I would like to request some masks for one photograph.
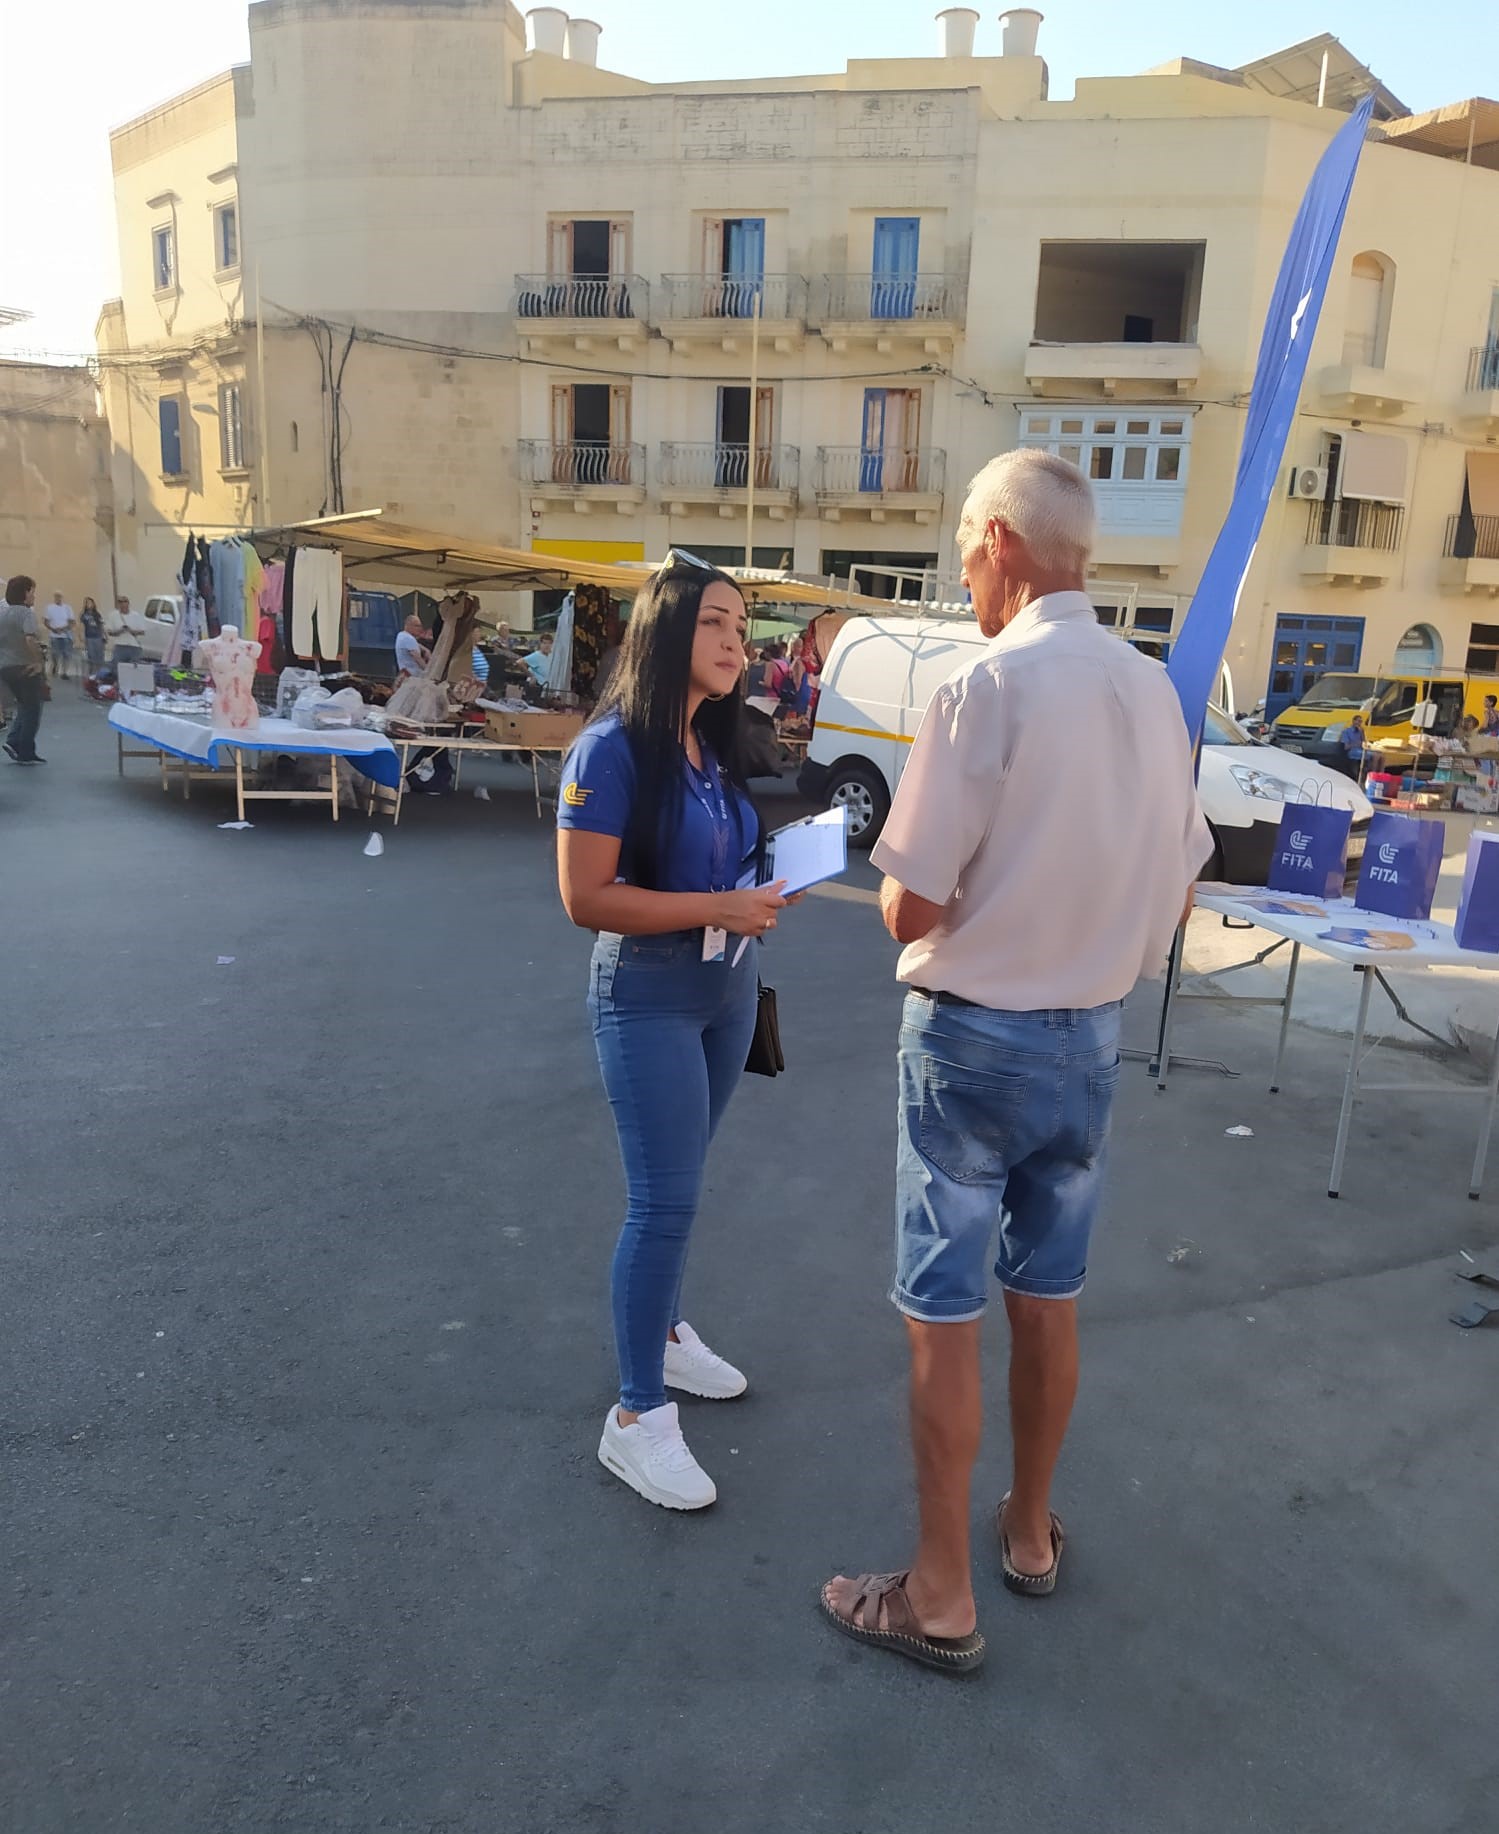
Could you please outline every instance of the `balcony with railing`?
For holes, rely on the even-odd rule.
[[[1475,425],[1487,434],[1499,433],[1499,339],[1492,339],[1483,345],[1473,348],[1469,354],[1461,416],[1464,421]]]
[[[1475,516],[1467,513],[1448,517],[1439,578],[1444,587],[1465,592],[1482,591],[1499,596],[1499,516]]]
[[[805,277],[795,274],[767,274],[758,276],[663,274],[656,293],[657,313],[663,331],[675,347],[710,343],[728,351],[748,347],[758,304],[760,336],[770,348],[782,351],[794,349],[805,334],[809,287]]]
[[[646,476],[644,445],[630,442],[521,440],[517,449],[520,484],[536,500],[569,501],[582,510],[592,505],[616,505],[623,514],[643,502]]]
[[[672,513],[684,513],[691,508],[713,505],[726,517],[740,514],[748,495],[751,472],[750,447],[743,443],[709,442],[663,442],[659,449],[657,480],[662,498]],[[795,508],[799,475],[800,449],[789,445],[758,446],[754,454],[753,475],[756,506],[774,520],[784,520]]]
[[[830,521],[863,515],[878,523],[894,516],[909,517],[918,524],[929,524],[940,519],[945,481],[945,450],[927,446],[874,449],[857,446],[817,448],[814,489],[820,510]]]
[[[1398,571],[1405,516],[1404,506],[1351,499],[1332,499],[1307,504],[1308,516],[1301,566],[1303,578],[1322,583],[1373,586],[1389,582]]]
[[[893,350],[897,345],[915,343],[932,355],[950,347],[961,326],[963,309],[960,284],[945,274],[919,273],[887,275],[865,273],[823,276],[813,290],[812,312],[824,338],[837,351],[858,344],[871,344],[881,350]]]
[[[642,276],[625,274],[521,275],[516,276],[515,312],[519,334],[526,347],[566,346],[582,350],[609,346],[628,348],[643,343],[648,333],[650,287]]]

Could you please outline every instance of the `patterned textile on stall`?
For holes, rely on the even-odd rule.
[[[612,606],[607,590],[597,585],[578,585],[574,591],[574,617],[572,663],[572,691],[589,702],[595,699],[599,665],[608,641],[608,628]]]

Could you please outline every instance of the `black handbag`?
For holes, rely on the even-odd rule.
[[[785,1065],[779,1031],[777,997],[774,989],[760,983],[758,987],[757,1016],[745,1066],[746,1072],[772,1077],[784,1071]]]

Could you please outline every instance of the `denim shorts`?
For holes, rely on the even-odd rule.
[[[1102,1190],[1112,1106],[1119,1075],[1120,1002],[1087,1010],[1012,1012],[950,1003],[913,990],[905,1000],[899,1054],[896,1281],[890,1298],[905,1315],[925,1322],[962,1322],[981,1316],[987,1305],[986,1265],[997,1230],[999,1246],[993,1272],[1005,1290],[1035,1298],[1072,1299],[1084,1286],[1090,1237]]]

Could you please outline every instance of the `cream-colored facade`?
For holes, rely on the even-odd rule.
[[[39,608],[59,589],[76,611],[90,595],[102,606],[111,602],[111,508],[108,430],[100,410],[97,385],[88,368],[0,360],[0,582],[19,574],[37,580]]]
[[[1164,642],[1185,612],[1228,500],[1263,319],[1292,219],[1314,164],[1367,76],[1331,39],[1233,71],[1184,62],[1148,75],[1079,82],[1074,100],[1053,102],[1023,19],[1011,21],[1009,55],[956,55],[850,64],[828,77],[656,86],[596,66],[596,29],[543,8],[527,23],[506,0],[263,0],[250,7],[251,63],[119,130],[113,140],[125,292],[100,321],[116,469],[122,590],[160,589],[175,566],[185,526],[275,524],[324,511],[384,506],[403,520],[566,552],[633,558],[676,546],[742,556],[752,485],[754,558],[816,576],[882,567],[949,577],[964,483],[991,453],[1025,440],[1075,455],[1095,476],[1102,511],[1095,596]],[[1414,121],[1381,89],[1286,466],[1240,606],[1229,657],[1243,704],[1292,669],[1389,665],[1413,629],[1455,669],[1499,622],[1499,524],[1486,509],[1499,427],[1499,110],[1479,102]],[[235,207],[235,264],[223,261],[222,211]],[[161,230],[173,230],[175,272],[161,268]]]

